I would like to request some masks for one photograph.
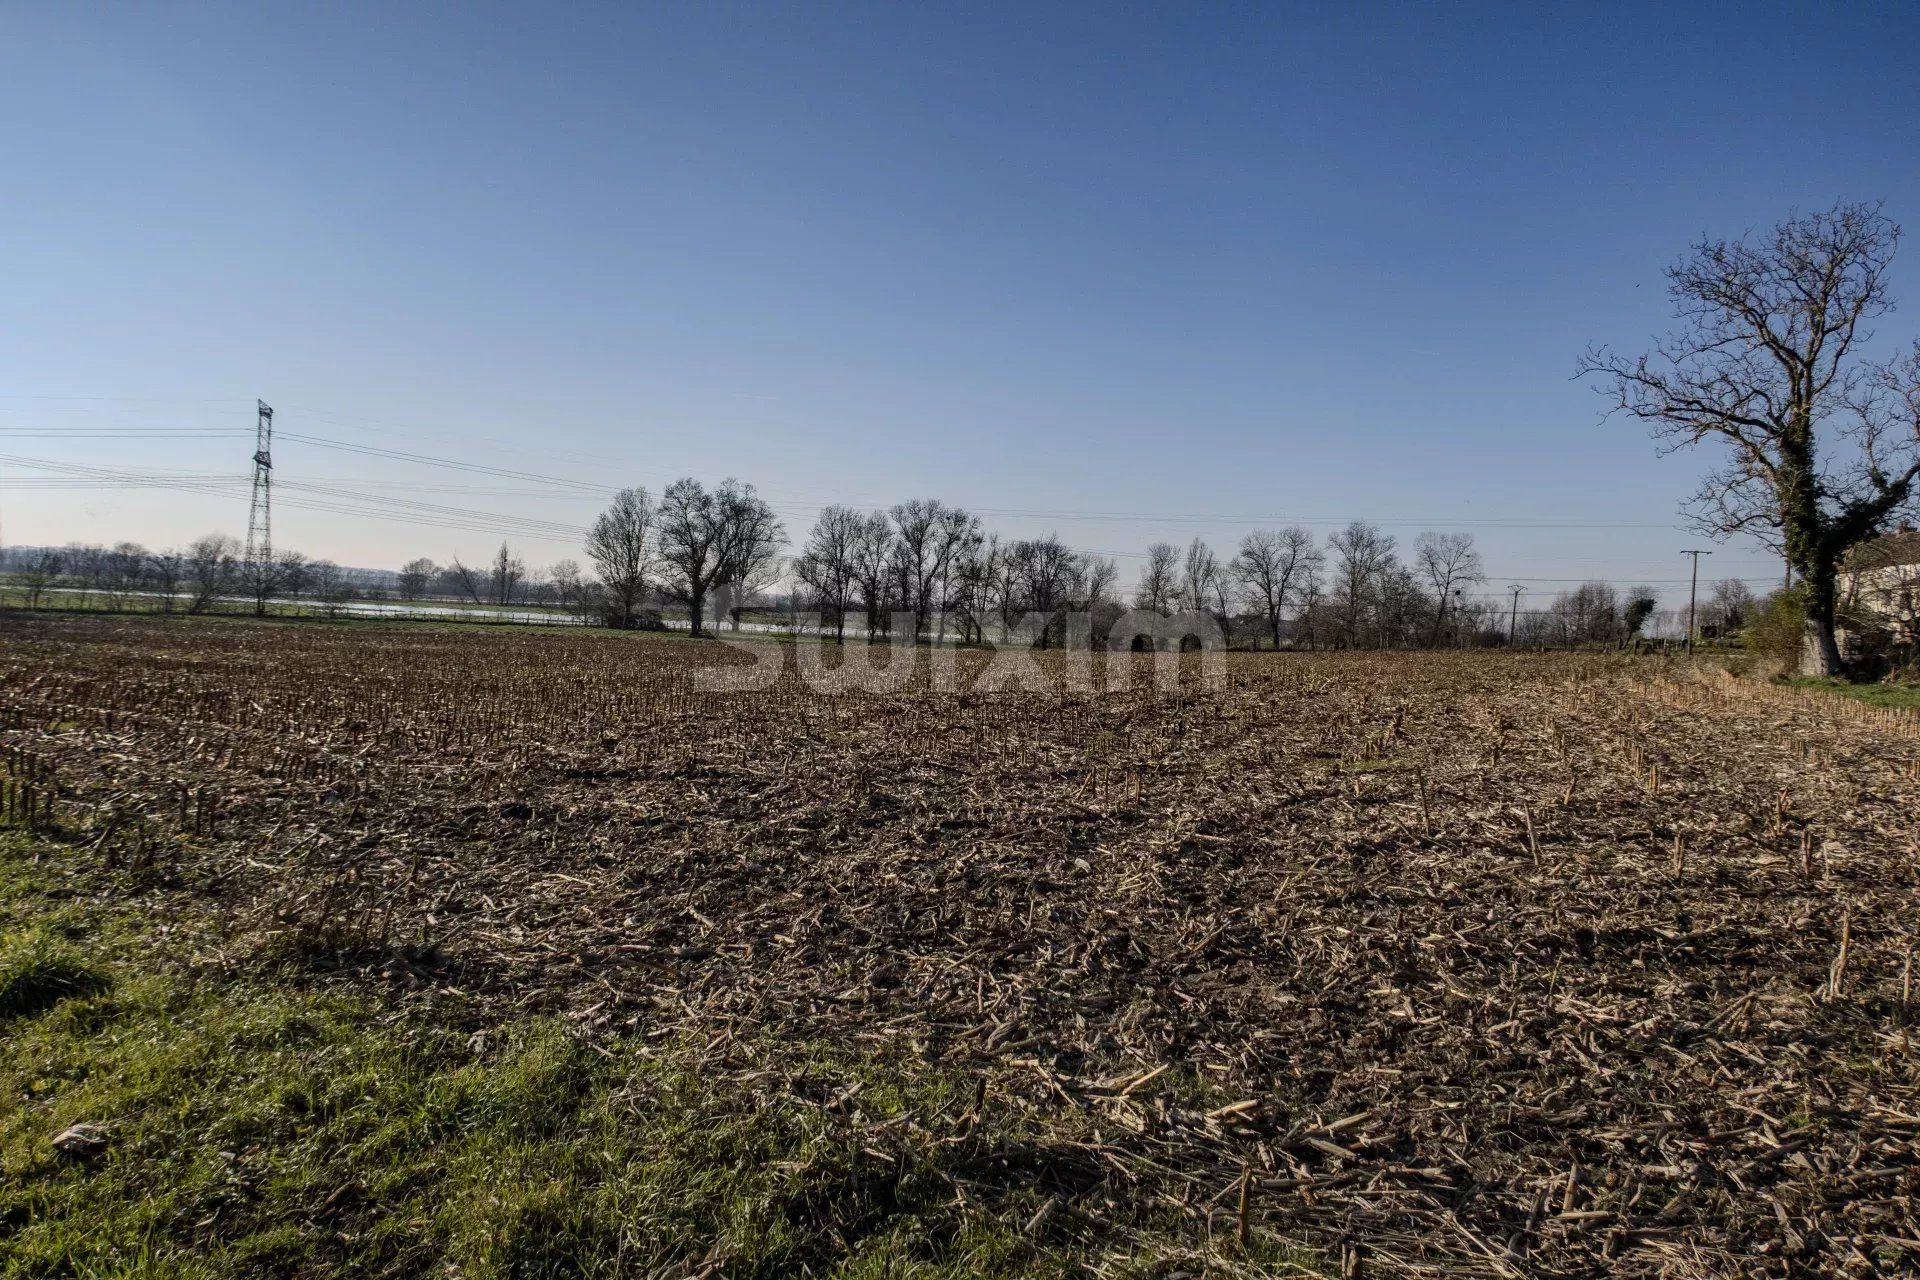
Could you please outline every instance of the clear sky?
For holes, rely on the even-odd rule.
[[[1225,551],[1252,523],[1378,519],[1407,544],[1422,527],[1473,531],[1496,578],[1550,593],[1561,579],[1674,580],[1685,576],[1675,512],[1705,460],[1668,459],[1569,375],[1590,341],[1638,349],[1668,323],[1660,270],[1702,232],[1732,235],[1841,198],[1871,198],[1920,231],[1920,6],[678,4],[650,6],[0,4],[0,529],[8,542],[185,541],[207,531],[245,532],[246,489],[77,488],[20,458],[144,475],[242,476],[255,396],[274,404],[282,431],[575,480],[576,487],[397,462],[289,440],[279,447],[278,542],[354,565],[486,556],[502,531],[536,565],[580,553],[570,532],[598,509],[594,488],[735,475],[760,486],[800,535],[820,504],[937,496],[987,512],[990,526],[1119,553],[1204,534]],[[369,506],[297,484],[486,512],[463,529],[290,505]],[[1893,280],[1906,309],[1880,324],[1883,337],[1920,335],[1920,243],[1909,243]],[[1772,581],[1778,562],[1739,545],[1721,548],[1705,572]]]

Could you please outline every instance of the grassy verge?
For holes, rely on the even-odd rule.
[[[1782,682],[1794,687],[1822,690],[1877,706],[1920,710],[1920,686],[1876,683],[1852,683],[1838,679],[1806,678],[1785,678]]]
[[[378,995],[320,991],[289,974],[216,962],[212,938],[192,938],[161,905],[73,870],[76,852],[0,831],[0,1274],[8,1277],[417,1276],[509,1277],[692,1276],[980,1277],[1160,1273],[1180,1230],[1136,1217],[1123,1225],[1048,1206],[1062,1188],[1098,1182],[1073,1121],[1022,1119],[1019,1108],[982,1108],[978,1082],[949,1068],[774,1047],[659,1045],[642,1031],[589,1043],[553,1021],[477,1027]]]

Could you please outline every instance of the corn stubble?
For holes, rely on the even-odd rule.
[[[539,1009],[571,1018],[584,1038],[693,1038],[724,1073],[734,1044],[791,1043],[911,1054],[978,1079],[973,1108],[1074,1119],[1085,1166],[1034,1215],[1034,1233],[1117,1237],[1145,1211],[1172,1214],[1228,1251],[1288,1240],[1362,1274],[1838,1275],[1919,1265],[1920,1059],[1910,1039],[1920,744],[1913,715],[1594,655],[1231,655],[1225,689],[1133,692],[816,695],[790,674],[766,693],[698,694],[693,670],[735,655],[686,641],[120,624],[13,623],[0,654],[0,743],[34,780],[71,847],[159,875],[241,941],[344,982],[379,982],[508,1017]]]

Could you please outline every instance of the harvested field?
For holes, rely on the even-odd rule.
[[[689,640],[451,634],[414,630],[10,621],[0,637],[0,738],[11,816],[60,838],[76,885],[139,882],[208,929],[233,964],[268,956],[321,984],[376,984],[477,1027],[535,1012],[564,1017],[586,1041],[697,1044],[704,1070],[767,1096],[805,1084],[768,1067],[767,1045],[818,1046],[964,1070],[978,1087],[965,1107],[881,1125],[846,1097],[813,1099],[882,1160],[899,1160],[906,1129],[960,1144],[986,1113],[1018,1114],[1035,1157],[955,1180],[955,1194],[990,1210],[1016,1187],[1044,1201],[1024,1230],[1117,1260],[1151,1214],[1230,1257],[1268,1240],[1298,1248],[1285,1266],[1359,1275],[1863,1275],[1920,1268],[1920,1054],[1909,1041],[1912,954],[1920,934],[1920,739],[1914,714],[1600,655],[1231,655],[1225,688],[1086,692],[815,694],[790,674],[764,693],[697,693],[695,669],[738,656]]]

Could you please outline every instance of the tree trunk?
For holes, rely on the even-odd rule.
[[[1835,633],[1837,583],[1832,569],[1822,569],[1810,574],[1802,574],[1807,594],[1806,634],[1803,648],[1801,670],[1804,675],[1820,677],[1838,677],[1844,672]]]
[[[689,593],[690,635],[699,636],[703,634],[705,591],[696,585]]]

